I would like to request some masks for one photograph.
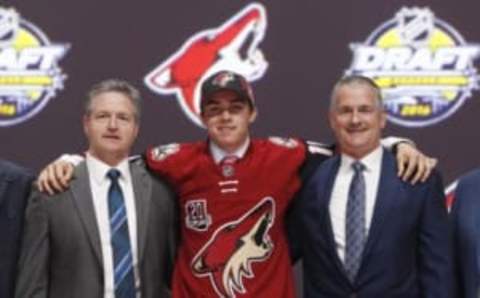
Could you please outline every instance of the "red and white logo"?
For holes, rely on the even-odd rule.
[[[194,258],[191,265],[194,273],[200,277],[209,277],[212,285],[219,297],[236,297],[236,293],[246,294],[248,290],[244,285],[244,278],[254,278],[255,274],[251,263],[265,261],[272,253],[274,245],[269,235],[269,231],[274,223],[275,217],[275,203],[272,197],[266,197],[260,202],[237,220],[225,224],[218,228],[213,234],[210,240],[201,248],[199,252]]]
[[[458,179],[456,180],[446,187],[445,192],[446,200],[446,204],[449,211],[450,211],[454,202],[455,198],[455,191],[458,184]]]
[[[251,3],[218,27],[201,31],[195,34],[186,41],[182,47],[148,74],[144,79],[145,84],[152,90],[159,94],[175,94],[182,108],[187,115],[195,124],[202,126],[199,116],[200,112],[200,91],[202,82],[211,75],[221,70],[228,70],[242,75],[250,82],[260,79],[268,69],[268,63],[259,47],[259,43],[263,40],[267,26],[266,10],[261,3]]]

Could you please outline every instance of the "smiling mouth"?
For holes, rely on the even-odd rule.
[[[348,128],[346,129],[348,133],[361,133],[366,131],[366,129],[364,128],[359,128],[355,127],[353,128]]]
[[[220,127],[217,129],[221,132],[230,132],[234,130],[236,128],[234,127]]]

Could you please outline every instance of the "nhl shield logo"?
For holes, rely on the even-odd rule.
[[[434,28],[434,16],[432,12],[427,9],[413,8],[402,8],[397,14],[399,35],[403,43],[408,44],[415,46],[422,46],[426,44],[430,38]]]
[[[10,45],[16,38],[18,34],[19,22],[19,16],[17,12],[12,9],[5,9],[0,11],[0,47],[4,47]]]

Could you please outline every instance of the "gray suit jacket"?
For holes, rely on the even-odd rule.
[[[30,297],[41,298],[104,298],[104,284],[102,254],[100,244],[100,240],[90,188],[86,164],[84,162],[76,167],[74,176],[69,189],[65,192],[51,197],[35,192],[30,199],[26,210],[25,227],[15,297],[20,298]],[[175,235],[175,216],[174,199],[169,189],[146,171],[141,161],[134,161],[130,166],[136,206],[138,237],[138,259],[142,298],[154,298],[169,297],[170,274],[173,266]]]

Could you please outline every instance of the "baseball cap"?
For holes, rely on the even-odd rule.
[[[254,99],[252,90],[250,85],[244,77],[238,74],[231,71],[219,71],[206,79],[202,84],[201,93],[201,110],[205,105],[216,92],[223,90],[229,90],[237,93],[239,97],[245,100],[249,103],[251,107],[254,107]]]

